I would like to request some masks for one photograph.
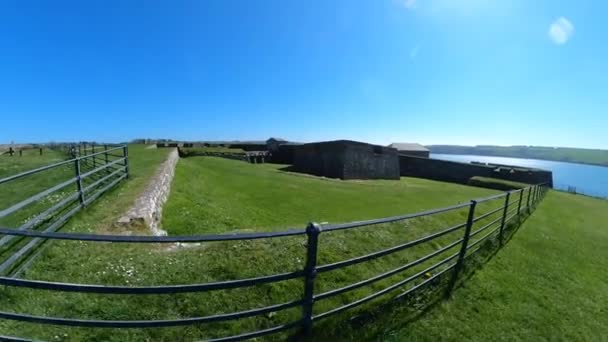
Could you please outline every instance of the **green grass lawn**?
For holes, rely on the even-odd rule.
[[[53,221],[79,205],[79,199],[73,195],[77,194],[77,186],[74,180],[76,171],[74,162],[65,164],[1,184],[0,185],[0,210],[9,208],[31,197],[57,185],[66,182],[64,187],[44,196],[40,199],[24,206],[10,214],[0,218],[0,226],[11,228],[16,228],[31,222],[38,216],[66,198],[72,198],[59,209],[54,210],[54,214],[47,216],[33,228],[42,230],[55,222]],[[35,150],[24,150],[21,157],[18,153],[13,156],[5,155],[0,156],[0,177],[7,177],[37,168],[54,164],[64,161],[70,158],[66,153],[58,150],[44,149],[41,156],[36,148]],[[17,237],[0,246],[0,262],[5,260],[16,251],[28,243],[28,239]],[[96,158],[95,163],[91,157],[81,161],[81,174],[101,166],[102,160]],[[82,179],[82,187],[86,187],[106,174],[102,171]],[[109,180],[89,190],[85,197],[94,193],[96,189],[104,186]],[[1,272],[7,274],[20,263],[16,263],[11,267]],[[108,162],[118,158],[116,157],[108,156]],[[114,150],[113,155],[119,152]]]
[[[435,182],[416,178],[403,178],[399,181],[386,180],[346,181],[309,176],[304,174],[284,172],[280,170],[285,165],[267,164],[250,164],[222,158],[201,157],[180,159],[169,199],[163,211],[163,226],[170,234],[177,235],[200,233],[213,233],[237,230],[267,231],[295,227],[303,228],[309,222],[326,222],[335,223],[369,219],[414,212],[455,204],[496,193],[490,190],[462,186],[456,184]]]
[[[13,156],[6,154],[0,155],[0,179],[17,173],[64,160],[66,156],[62,153],[54,150],[47,149],[43,149],[43,155],[39,155],[39,149],[31,149],[29,150],[24,150],[22,156],[19,156],[18,152]]]
[[[0,209],[4,209],[43,191],[75,177],[75,167],[73,163],[63,165],[17,179],[0,185]],[[43,154],[39,155],[39,149],[23,150],[23,156],[0,155],[0,178],[4,178],[41,167],[64,161],[69,159],[68,155],[60,151],[44,149]],[[24,223],[33,216],[43,211],[77,190],[75,182],[44,197],[40,201],[31,204],[8,216],[0,218],[0,225],[11,227],[16,227]],[[83,179],[83,187],[93,182],[93,177]],[[84,161],[81,170],[83,174],[93,168],[85,166]]]
[[[500,179],[485,177],[476,176],[470,178],[468,184],[472,186],[476,186],[506,191],[525,188],[529,186],[529,184],[518,182]]]
[[[404,177],[399,181],[341,181],[284,172],[277,165],[248,163],[211,157],[180,159],[169,202],[164,211],[163,227],[172,235],[183,234],[276,230],[292,227],[303,228],[307,221],[341,222],[408,213],[454,204],[498,193],[492,190]],[[53,243],[26,274],[26,278],[79,283],[146,286],[154,285],[199,283],[259,276],[303,269],[307,238],[299,236],[272,240],[238,241],[177,246],[135,245],[63,241]],[[303,287],[301,278],[248,288],[176,295],[106,295],[66,293],[10,288],[0,289],[0,304],[5,311],[62,317],[117,320],[186,318],[257,308],[301,298]],[[281,324],[301,318],[301,309],[297,307],[274,314],[228,322],[172,328],[130,329],[69,328],[0,321],[0,333],[56,341],[158,341],[198,340],[240,333]],[[407,339],[406,334],[414,330],[416,339],[425,339],[424,326],[417,331],[403,325],[427,304],[431,295],[422,293],[402,304],[386,309],[392,297],[411,287],[407,286],[360,307],[316,324],[316,340],[350,340]],[[376,251],[424,236],[466,220],[466,209],[392,224],[364,227],[354,230],[323,233],[320,237],[319,264],[326,264]],[[120,234],[146,234],[146,231],[116,226],[112,224],[128,207],[169,150],[131,148],[132,178],[77,215],[63,230]],[[377,275],[427,254],[460,237],[462,230],[431,242],[365,263],[321,274],[317,278],[315,293],[333,289]],[[421,270],[446,256],[442,255],[402,273],[360,289],[316,302],[315,313],[320,313],[368,295]],[[516,244],[537,218],[535,213],[510,243],[483,269],[454,293],[453,301],[457,301],[476,279]],[[503,205],[500,199],[480,206],[479,214]],[[585,198],[552,193],[548,199],[556,202],[555,196],[579,200]],[[546,231],[552,231],[551,223],[542,220],[536,224],[547,224]],[[552,211],[551,206],[543,203],[540,210]],[[424,318],[444,309],[440,305]],[[493,294],[487,290],[484,294],[487,301]],[[591,214],[600,207],[586,208]],[[284,334],[270,339],[284,340]],[[573,229],[563,226],[563,234]],[[441,334],[438,325],[433,332]],[[455,253],[455,248],[444,255]]]
[[[303,227],[308,220],[338,222],[401,214],[446,205],[496,193],[492,190],[414,179],[395,181],[338,181],[281,172],[276,165],[257,165],[217,158],[200,157],[180,160],[169,204],[180,198],[180,189],[190,163],[195,176],[207,181],[201,182],[186,180],[196,190],[188,193],[191,213],[198,212],[208,193],[223,195],[213,201],[226,209],[221,214],[239,219],[224,220],[218,215],[214,221],[185,221],[181,232],[170,229],[170,234],[281,229],[294,225]],[[306,237],[300,236],[270,240],[209,243],[180,248],[145,245],[86,243],[66,241],[53,243],[26,274],[26,278],[71,282],[124,285],[154,285],[199,283],[274,274],[302,269],[305,258]],[[259,307],[299,299],[302,294],[302,278],[248,288],[193,294],[165,295],[105,295],[65,293],[6,288],[1,291],[0,303],[6,310],[42,315],[104,319],[168,319],[180,317],[194,317]],[[166,340],[194,340],[241,333],[299,319],[302,309],[297,307],[274,314],[230,322],[157,329],[105,329],[53,327],[4,321],[0,322],[0,332],[12,334],[27,332],[28,337],[47,339],[57,336],[64,340]],[[466,217],[466,209],[403,222],[324,234],[320,240],[319,264],[326,264],[396,245],[464,221]],[[134,178],[110,193],[78,215],[63,230],[129,233],[111,224],[128,206],[135,196],[134,184],[143,180],[141,173],[150,174],[153,165],[142,161],[163,150],[132,150],[130,155]],[[319,275],[316,292],[325,291],[371,277],[431,252],[458,238],[460,234],[453,233],[427,244],[393,254],[374,261]],[[315,312],[320,313],[374,292],[439,260],[434,258],[401,274],[345,294],[317,302]],[[344,321],[357,312],[364,312],[388,300],[391,296],[379,298],[368,305],[328,320],[325,324]]]
[[[446,301],[406,325],[411,316],[404,316],[403,312],[396,310],[370,329],[356,329],[349,337],[359,340],[413,341],[580,341],[605,341],[608,334],[608,201],[573,195],[561,192],[550,192],[534,213],[521,227],[509,243],[457,290],[450,301]]]
[[[217,147],[184,147],[179,149],[186,154],[194,154],[198,152],[202,152],[202,153],[206,152],[213,153],[226,153],[245,154],[244,150],[239,148]]]
[[[74,177],[74,170],[72,164],[55,168],[5,183],[0,184],[0,210],[6,209],[22,201],[51,187]],[[26,171],[65,160],[67,156],[59,151],[44,149],[41,156],[38,149],[30,150],[24,150],[22,157],[17,153],[13,156],[6,154],[0,156],[0,178],[8,177]],[[0,217],[0,226],[13,228],[21,226],[39,214],[75,191],[76,186],[68,186],[44,197],[40,200],[4,217]],[[24,239],[16,238],[10,243],[0,247],[0,262],[16,250],[27,243]]]

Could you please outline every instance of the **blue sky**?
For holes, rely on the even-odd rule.
[[[299,142],[345,138],[378,143],[404,141],[431,144],[512,144],[608,148],[606,109],[608,105],[608,33],[605,16],[608,11],[607,1],[520,0],[504,1],[476,0],[264,1],[17,1],[0,1],[0,142],[85,140],[118,141],[141,137],[190,140],[261,139],[275,135]]]

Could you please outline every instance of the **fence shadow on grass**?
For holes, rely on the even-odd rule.
[[[199,324],[225,322],[268,315],[290,309],[301,310],[301,315],[292,316],[292,321],[261,329],[241,332],[237,335],[219,337],[214,341],[234,341],[279,334],[296,334],[295,339],[340,339],[351,333],[351,339],[361,340],[366,336],[378,336],[386,330],[387,322],[395,321],[402,325],[414,319],[443,297],[449,297],[454,287],[460,285],[497,250],[498,245],[503,246],[540,201],[548,188],[546,184],[537,184],[524,189],[504,193],[451,206],[385,218],[338,224],[322,224],[310,223],[304,228],[273,232],[180,236],[102,235],[0,228],[0,234],[42,240],[63,240],[133,244],[168,244],[172,243],[238,241],[280,239],[290,237],[306,238],[306,261],[295,270],[286,270],[282,273],[198,284],[185,284],[158,286],[119,286],[54,282],[0,276],[0,285],[50,291],[107,294],[151,295],[206,292],[250,287],[298,279],[303,282],[303,292],[293,300],[261,307],[230,312],[215,313],[207,316],[170,319],[137,320],[87,319],[40,316],[31,314],[0,311],[0,318],[15,321],[62,326],[115,329],[177,327]],[[318,257],[325,255],[324,243],[346,238],[331,234],[346,234],[347,242],[361,228],[373,226],[384,230],[389,224],[409,222],[413,220],[430,220],[432,216],[448,214],[459,218],[457,223],[448,227],[442,225],[439,231],[424,231],[425,236],[414,236],[397,245],[392,239],[389,247],[353,257],[347,253],[348,259],[332,260],[328,263],[318,262]],[[381,258],[391,258],[399,264],[385,273],[361,276],[350,269],[349,274],[358,276],[353,281],[332,283],[332,289],[324,289],[317,276],[357,265],[375,271],[374,262]],[[425,254],[417,253],[409,260],[396,252],[411,250],[425,246]],[[367,296],[351,301],[341,295],[349,293],[354,297],[361,290],[368,291]],[[342,306],[327,308],[321,301],[330,298]],[[101,167],[125,161],[124,169],[128,170],[126,147],[124,157]],[[389,285],[382,282],[399,274],[401,278]],[[385,300],[390,292],[399,294],[391,300]],[[368,237],[368,242],[378,242],[378,237]],[[232,303],[243,304],[235,299]]]
[[[294,335],[290,341],[327,340],[384,340],[391,332],[406,328],[410,324],[421,318],[447,298],[446,291],[449,285],[451,274],[446,273],[424,288],[402,297],[396,297],[370,309],[359,313],[355,316],[348,318],[341,317],[338,322],[328,321],[316,326],[313,335],[309,338],[305,338],[299,335]],[[474,254],[467,255],[459,278],[453,289],[460,288],[500,252],[511,240],[533,212],[527,208],[526,212],[504,227],[504,239],[501,247],[498,236],[493,239],[489,239],[483,242],[478,251]]]

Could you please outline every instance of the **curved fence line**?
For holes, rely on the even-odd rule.
[[[425,279],[396,297],[403,297],[429,284],[451,271],[447,293],[451,292],[457,280],[465,258],[479,251],[484,241],[498,232],[500,245],[503,245],[503,230],[509,221],[525,212],[529,213],[543,197],[548,188],[546,184],[539,184],[524,189],[507,192],[457,205],[415,213],[378,219],[339,224],[320,225],[310,222],[305,229],[293,229],[276,232],[242,233],[210,235],[178,236],[136,236],[63,233],[25,229],[0,228],[0,234],[45,240],[70,240],[96,242],[139,243],[214,242],[222,241],[268,239],[306,235],[306,264],[302,269],[288,272],[251,278],[220,281],[201,284],[192,284],[134,287],[68,283],[0,277],[0,285],[52,291],[109,294],[153,295],[157,294],[194,293],[254,286],[296,279],[304,279],[304,290],[300,299],[258,308],[201,317],[181,318],[165,320],[104,320],[38,316],[22,313],[0,312],[0,318],[33,323],[69,326],[105,328],[146,328],[180,326],[234,320],[267,314],[296,307],[302,307],[302,316],[300,320],[273,327],[216,339],[212,341],[237,341],[272,334],[296,328],[303,334],[310,334],[314,322],[358,306],[421,279]],[[469,213],[465,222],[404,243],[365,255],[324,265],[317,265],[318,250],[320,236],[339,230],[348,230],[360,227],[402,221],[467,208]],[[384,273],[335,289],[315,294],[315,280],[318,273],[340,269],[379,258],[462,231],[464,227],[464,233],[452,241],[445,243],[432,252]],[[312,314],[315,302],[339,295],[380,281],[440,256],[442,259],[409,276],[365,297],[319,314]],[[505,198],[503,205],[477,216],[477,204]],[[471,229],[477,223],[502,211],[500,215],[476,230]],[[475,238],[490,228],[494,228],[482,236]],[[429,272],[435,273],[427,278]]]
[[[18,188],[19,184],[8,183],[34,175],[43,176],[48,174],[42,172],[53,170],[52,176],[65,178],[56,184],[25,199],[17,199],[18,202],[0,210],[0,218],[23,213],[30,206],[39,204],[50,196],[57,196],[59,201],[47,208],[43,208],[41,213],[37,213],[20,226],[5,234],[0,240],[0,246],[6,249],[4,254],[8,256],[0,262],[0,276],[9,273],[13,275],[18,274],[40,254],[42,243],[46,242],[47,238],[17,234],[12,232],[36,232],[36,229],[42,230],[38,233],[52,233],[59,229],[74,215],[123,180],[128,178],[129,174],[128,157],[128,149],[126,145],[108,148],[105,144],[102,149],[95,153],[95,146],[91,146],[91,154],[85,149],[84,155],[72,145],[68,154],[70,159],[45,166],[0,179],[0,185],[5,184]],[[110,155],[110,151],[121,151],[122,155],[113,161]],[[34,237],[27,244],[19,246],[20,241],[28,237]],[[11,247],[19,248],[15,252],[11,252]],[[72,189],[65,190],[72,184]]]

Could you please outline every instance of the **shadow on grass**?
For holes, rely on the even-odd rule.
[[[358,340],[382,340],[391,337],[392,333],[400,330],[423,316],[446,298],[446,291],[453,272],[449,271],[420,288],[405,296],[398,298],[396,296],[389,300],[372,308],[342,314],[314,324],[313,334],[311,338],[293,337],[292,341]],[[483,242],[477,252],[466,256],[464,264],[454,289],[464,287],[469,279],[499,252],[502,247],[506,246],[531,214],[526,209],[520,217],[515,217],[505,225],[503,245],[499,243],[497,233]]]

